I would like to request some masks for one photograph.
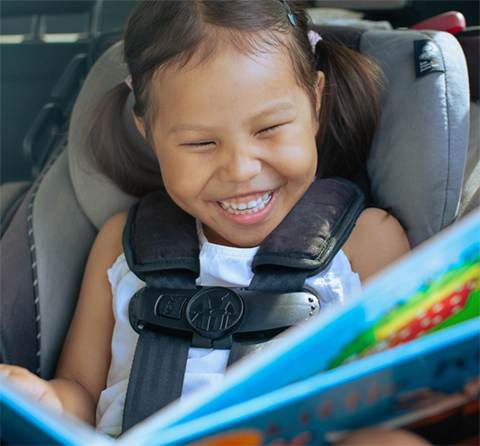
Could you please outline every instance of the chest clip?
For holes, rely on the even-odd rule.
[[[148,324],[150,329],[166,333],[192,337],[192,347],[231,349],[233,337],[240,339],[270,338],[292,326],[301,324],[317,317],[320,311],[320,302],[315,295],[307,291],[288,293],[280,293],[248,290],[243,288],[209,287],[200,287],[190,290],[164,290],[145,287],[137,292],[129,302],[129,318],[133,329],[138,333]]]

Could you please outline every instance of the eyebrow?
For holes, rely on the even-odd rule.
[[[284,101],[273,104],[275,105],[268,107],[261,111],[256,115],[252,117],[252,122],[262,118],[266,118],[271,116],[296,109],[295,105],[289,101]]]
[[[274,104],[273,106],[267,107],[255,115],[250,118],[251,122],[256,122],[257,120],[267,118],[273,115],[279,114],[290,111],[296,109],[295,105],[291,102],[287,101],[283,101]],[[168,132],[168,134],[183,133],[192,131],[202,131],[209,130],[211,127],[200,125],[191,124],[185,123],[178,123],[171,128]]]

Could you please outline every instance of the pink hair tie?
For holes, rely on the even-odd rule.
[[[322,37],[316,32],[312,30],[311,29],[308,33],[308,37],[311,45],[312,47],[312,51],[315,53],[316,46],[318,42],[322,40]]]
[[[132,80],[131,74],[130,76],[129,74],[124,80],[125,84],[129,87],[129,89],[133,91]]]

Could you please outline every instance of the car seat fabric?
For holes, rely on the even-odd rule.
[[[23,366],[47,379],[52,377],[62,344],[74,310],[83,270],[90,247],[96,233],[95,229],[84,215],[78,206],[68,174],[67,153],[60,151],[44,173],[35,183],[23,201],[1,239],[1,281],[2,309],[1,316],[2,338],[2,361]]]
[[[458,42],[452,35],[443,32],[389,31],[364,32],[360,45],[361,52],[371,57],[380,64],[388,79],[390,88],[385,100],[385,106],[378,132],[374,141],[368,167],[374,199],[379,206],[389,208],[406,227],[410,242],[413,248],[454,221],[460,195],[468,141],[469,109],[468,77],[464,55]],[[414,41],[423,39],[434,40],[441,55],[446,72],[432,72],[416,79],[415,62],[413,51]]]
[[[86,110],[92,111],[100,97],[116,85],[124,81],[128,74],[127,68],[123,60],[123,42],[118,42],[102,55],[88,75],[72,112],[71,125],[69,131],[68,153],[71,179],[80,206],[97,229],[100,229],[109,218],[117,213],[128,209],[136,198],[123,193],[111,180],[100,174],[85,153],[85,136],[88,131],[90,115]],[[131,104],[133,107],[133,94]]]
[[[25,181],[6,183],[0,188],[0,210],[1,232],[1,237],[7,228],[11,220],[14,216],[25,195],[31,187],[31,182]]]
[[[43,373],[50,375],[54,370],[51,364],[56,364],[59,351],[51,347],[60,339],[63,344],[64,334],[68,329],[75,306],[87,257],[97,231],[79,208],[69,177],[67,153],[63,152],[40,184],[34,203],[32,225],[35,236],[37,271],[39,292],[38,293],[40,309],[49,309],[41,312],[42,341],[40,362]],[[58,217],[59,208],[62,215]],[[60,280],[50,280],[56,277]]]

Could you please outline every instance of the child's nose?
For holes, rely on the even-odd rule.
[[[262,168],[262,163],[254,146],[244,146],[240,147],[232,147],[226,148],[220,167],[218,170],[219,180],[226,182],[245,182],[251,180],[259,174]]]

